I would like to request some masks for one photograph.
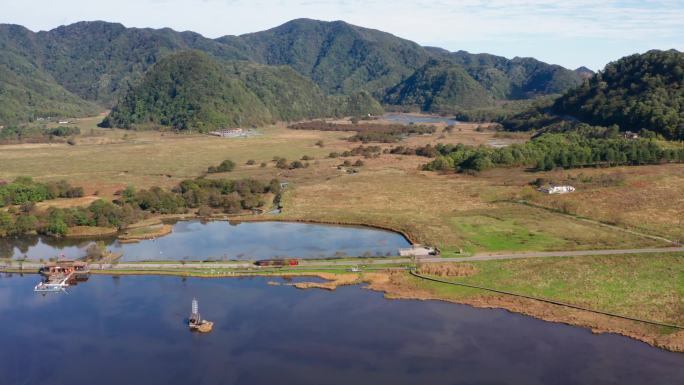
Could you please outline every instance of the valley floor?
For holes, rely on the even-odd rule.
[[[78,204],[86,204],[99,197],[108,198],[128,185],[172,187],[181,180],[202,175],[208,167],[230,158],[238,165],[234,172],[211,175],[218,178],[277,178],[290,183],[283,198],[283,213],[262,218],[368,225],[399,230],[416,242],[439,247],[443,257],[463,257],[479,253],[546,252],[576,250],[635,249],[673,246],[684,239],[684,165],[670,165],[597,169],[583,169],[534,173],[520,169],[492,170],[476,176],[432,173],[419,170],[428,158],[387,154],[365,160],[354,174],[339,166],[347,158],[353,163],[362,157],[329,158],[328,153],[348,150],[360,144],[347,141],[348,132],[290,131],[283,125],[261,128],[257,137],[226,139],[201,135],[107,130],[96,128],[97,118],[79,121],[82,134],[74,145],[54,144],[0,146],[0,179],[10,180],[24,174],[41,181],[65,179],[75,185],[85,187],[88,197]],[[684,325],[684,253],[652,253],[635,255],[601,255],[464,262],[473,265],[477,273],[457,280],[672,324]],[[369,282],[369,288],[385,291],[388,297],[445,300],[485,307],[499,307],[549,320],[588,327],[598,331],[624,334],[670,350],[684,351],[684,332],[646,325],[474,290],[422,281],[403,272],[373,271],[344,283]],[[412,146],[441,142],[485,145],[504,140],[517,141],[525,138],[499,138],[495,132],[479,129],[473,124],[462,124],[449,134],[441,125],[435,134],[410,138],[398,144]],[[542,195],[529,186],[538,177],[570,183],[578,189],[575,193],[559,196]],[[313,157],[308,168],[285,170],[276,168],[273,156],[296,160],[305,155]],[[216,276],[201,272],[179,269],[171,273]],[[43,210],[52,203],[66,205],[70,202],[41,202]],[[319,268],[310,267],[304,274],[322,273]],[[137,273],[165,273],[147,270]]]

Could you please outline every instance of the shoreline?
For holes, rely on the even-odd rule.
[[[84,235],[68,234],[62,238],[73,239],[86,239],[91,238],[94,240],[114,236],[120,243],[133,243],[141,241],[165,236],[173,233],[173,225],[179,222],[186,221],[223,221],[236,223],[247,222],[272,222],[295,223],[357,227],[372,229],[396,233],[400,235],[412,245],[420,243],[414,237],[404,230],[394,228],[390,226],[373,224],[368,223],[326,220],[287,218],[280,218],[267,214],[260,215],[248,214],[205,216],[200,216],[196,214],[174,214],[166,216],[155,216],[148,218],[142,222],[156,222],[149,225],[141,225],[133,224],[122,230],[109,229],[99,233],[94,232]],[[137,229],[145,228],[149,228],[160,225],[160,230],[138,235],[127,235],[127,233]]]
[[[450,297],[416,285],[419,282],[405,271],[382,270],[371,272],[350,272],[346,269],[337,269],[333,271],[284,271],[280,270],[258,271],[226,271],[216,272],[196,270],[95,270],[90,273],[94,275],[123,276],[167,276],[201,278],[282,277],[314,277],[324,279],[326,282],[298,282],[288,285],[298,289],[318,289],[333,291],[342,286],[367,284],[362,288],[383,293],[386,299],[393,300],[439,301],[487,309],[500,309],[549,322],[559,323],[575,327],[587,329],[596,334],[610,333],[634,339],[654,347],[673,352],[684,353],[684,331],[677,331],[665,334],[662,328],[638,322],[598,314],[583,310],[572,309],[528,299],[499,295],[477,295],[470,297]],[[0,273],[37,274],[36,271],[16,269],[0,269]]]
[[[302,289],[316,288],[332,290],[339,286],[367,283],[366,289],[384,293],[387,300],[406,300],[439,301],[486,309],[500,309],[549,322],[560,323],[571,326],[589,329],[595,334],[611,333],[634,339],[654,347],[673,352],[684,353],[684,330],[677,331],[669,334],[661,334],[658,327],[635,321],[620,319],[610,316],[597,314],[584,310],[570,309],[533,300],[500,295],[494,296],[486,296],[482,295],[469,298],[456,298],[444,296],[421,288],[416,288],[407,273],[387,272],[362,273],[360,279],[352,283],[347,283],[343,280],[336,280],[324,283],[312,282],[301,282],[292,286]]]

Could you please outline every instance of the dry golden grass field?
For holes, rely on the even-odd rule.
[[[586,169],[563,172],[533,173],[518,169],[490,171],[477,176],[451,174],[443,175],[418,170],[428,158],[387,154],[371,159],[364,159],[365,165],[353,174],[338,168],[344,158],[328,159],[328,153],[347,150],[360,145],[346,140],[352,133],[290,130],[283,124],[260,128],[256,137],[230,139],[202,135],[102,129],[95,127],[100,117],[79,120],[78,124],[82,132],[74,146],[66,144],[42,144],[8,145],[0,147],[0,179],[10,179],[26,174],[40,180],[65,179],[86,189],[86,193],[107,197],[125,186],[148,187],[156,185],[171,187],[181,180],[202,175],[209,167],[229,158],[239,165],[232,173],[216,174],[211,177],[268,179],[276,177],[292,183],[285,197],[283,218],[378,225],[400,229],[418,241],[439,246],[447,255],[459,249],[470,251],[508,251],[618,248],[665,245],[660,242],[574,219],[565,215],[505,201],[523,198],[545,206],[619,225],[676,238],[682,236],[684,165],[638,167],[615,169]],[[476,130],[477,125],[463,123],[450,133],[445,132],[442,123],[434,134],[412,137],[400,143],[406,147],[438,142],[483,145],[524,140],[525,136],[498,135],[491,130]],[[620,182],[607,186],[589,182],[578,183],[578,192],[562,196],[545,196],[528,187],[530,182],[539,176],[554,180],[620,173]],[[283,170],[275,167],[274,156],[296,161],[305,155],[313,157],[307,169]],[[67,206],[75,202],[55,201],[42,203],[40,209],[52,205]],[[93,198],[85,197],[82,203],[87,205]],[[255,160],[255,165],[246,165],[247,160]],[[323,148],[315,144],[323,140]]]

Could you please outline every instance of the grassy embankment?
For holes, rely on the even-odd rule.
[[[664,254],[643,256],[604,256],[473,262],[467,263],[476,271],[472,275],[460,277],[440,277],[449,280],[563,302],[583,307],[667,324],[684,326],[684,254]],[[567,308],[535,301],[490,292],[427,281],[404,274],[393,273],[376,284],[371,279],[371,286],[386,292],[389,297],[400,298],[437,299],[483,307],[498,307],[552,321],[588,327],[598,332],[613,332],[632,337],[665,349],[684,352],[684,330],[650,325]]]

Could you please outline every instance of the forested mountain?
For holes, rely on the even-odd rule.
[[[291,68],[266,66],[245,62],[224,62],[198,51],[184,51],[164,58],[149,69],[140,83],[129,89],[102,124],[106,127],[136,128],[150,126],[168,126],[181,130],[192,129],[203,131],[227,127],[250,126],[274,122],[278,120],[294,120],[324,116],[349,115],[356,106],[356,98],[364,96],[328,97],[312,82],[294,72]],[[383,109],[371,98],[354,114],[381,113]]]
[[[488,90],[498,99],[523,99],[541,95],[560,94],[571,88],[581,84],[581,76],[575,72],[556,65],[551,65],[532,58],[524,58],[516,57],[512,59],[488,54],[472,54],[465,51],[458,51],[449,54],[450,59],[464,67],[470,75]]]
[[[530,59],[508,59],[487,55],[487,60],[466,59],[470,54],[427,48],[384,32],[354,26],[341,21],[327,22],[299,18],[267,31],[243,35],[210,39],[192,32],[179,32],[169,29],[127,28],[120,24],[97,21],[83,22],[35,33],[16,25],[0,25],[0,72],[0,97],[2,101],[0,124],[12,121],[26,121],[38,116],[55,115],[68,116],[90,114],[95,105],[110,109],[128,89],[142,81],[144,73],[162,58],[181,51],[198,50],[221,60],[242,60],[268,65],[285,65],[317,84],[322,92],[331,95],[356,95],[354,99],[339,99],[342,104],[367,98],[370,94],[378,100],[401,100],[386,96],[387,90],[402,88],[409,77],[415,79],[425,75],[425,65],[432,59],[448,60],[456,66],[448,71],[450,81],[446,84],[424,85],[424,89],[439,89],[438,106],[453,100],[456,107],[470,105],[475,100],[484,100],[480,88],[474,86],[473,79],[495,99],[518,98],[547,93],[555,93],[578,81],[579,74]],[[287,90],[280,88],[277,92],[271,91],[272,98]],[[464,66],[468,77],[455,67]],[[277,118],[281,113],[271,107]],[[366,90],[368,94],[356,94]],[[433,109],[433,101],[427,107]],[[473,91],[473,95],[463,94]]]
[[[30,51],[25,51],[22,47],[31,45],[32,33],[23,27],[0,25],[0,124],[21,122],[43,116],[84,115],[97,113],[97,106],[82,99],[66,90],[41,68]]]
[[[652,50],[646,53],[629,56],[607,65],[603,71],[591,77],[579,87],[569,91],[554,104],[553,112],[560,115],[570,115],[588,123],[606,126],[616,124],[623,130],[639,131],[643,129],[654,131],[668,138],[684,139],[684,53],[673,50],[667,51]]]
[[[47,32],[38,32],[35,39],[40,49],[40,57],[44,68],[61,84],[67,89],[85,99],[97,102],[105,106],[112,106],[122,91],[140,79],[143,73],[152,65],[164,56],[174,52],[190,49],[199,49],[216,56],[234,59],[245,57],[231,48],[192,32],[177,32],[170,29],[149,29],[127,28],[117,23],[95,22],[81,22],[72,25],[60,27]]]
[[[384,32],[354,26],[342,21],[327,22],[307,19],[296,19],[270,30],[234,37],[222,37],[218,41],[237,48],[248,47],[251,59],[261,63],[275,65],[289,65],[301,74],[310,78],[326,91],[332,93],[347,93],[362,90],[378,92],[396,84],[425,63],[431,57],[424,48],[415,43]]]
[[[432,59],[409,77],[388,91],[384,99],[387,104],[419,108],[423,111],[442,113],[454,112],[458,109],[465,109],[488,106],[493,104],[494,98],[460,66],[444,60]]]

